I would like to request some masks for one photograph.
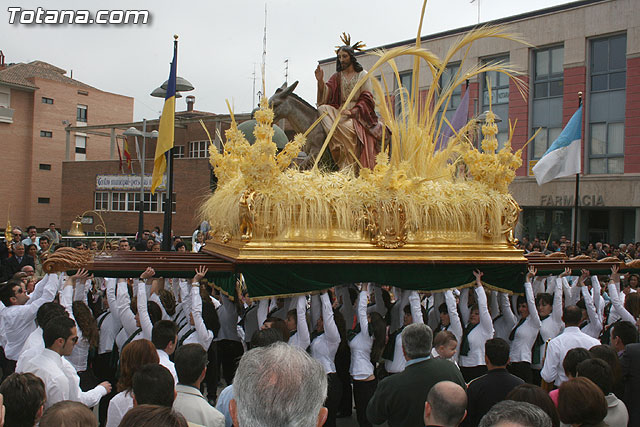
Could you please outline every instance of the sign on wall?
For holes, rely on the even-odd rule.
[[[141,186],[141,175],[121,174],[115,175],[96,175],[96,190],[139,190]],[[145,174],[144,179],[144,190],[151,190],[152,174]],[[161,185],[157,188],[162,189],[166,189],[166,175],[165,173]]]

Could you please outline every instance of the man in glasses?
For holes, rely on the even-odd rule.
[[[39,355],[27,361],[22,369],[25,372],[30,372],[42,379],[45,385],[47,399],[45,403],[45,409],[60,401],[69,400],[80,402],[91,408],[97,404],[103,396],[107,394],[111,389],[110,383],[105,381],[87,392],[83,392],[80,387],[80,380],[75,368],[62,356],[70,356],[78,340],[77,329],[74,320],[65,316],[58,316],[48,321],[43,330],[43,337],[45,348]]]
[[[12,277],[15,273],[19,272],[24,266],[28,265],[34,267],[35,265],[33,257],[32,257],[25,253],[25,248],[23,243],[19,242],[13,244],[13,256],[7,259],[6,264],[6,275],[8,278]]]

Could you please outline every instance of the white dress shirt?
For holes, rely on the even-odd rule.
[[[323,320],[324,333],[316,337],[311,343],[311,356],[322,364],[326,374],[332,373],[336,373],[335,362],[335,355],[340,344],[341,338],[334,318],[332,305],[328,293],[320,294],[321,306],[321,313]],[[312,299],[319,297],[315,294]]]
[[[490,313],[489,314],[486,294],[482,286],[475,287],[476,297],[479,313],[480,320],[478,325],[469,333],[467,337],[469,344],[469,352],[467,356],[459,355],[459,365],[465,367],[485,366],[485,357],[484,347],[487,340],[492,338],[494,333],[493,324]],[[461,297],[461,306],[462,305],[462,295]],[[468,291],[468,287],[464,290]]]
[[[517,318],[512,310],[508,295],[505,293],[492,291],[492,298],[495,294],[495,306],[498,307],[497,311],[499,314],[493,319],[495,334],[494,332],[494,337],[501,338],[509,342],[509,335],[517,323]]]
[[[541,376],[546,382],[553,383],[557,386],[568,380],[562,364],[565,357],[568,351],[574,348],[584,348],[588,350],[592,347],[600,344],[600,341],[584,333],[576,326],[565,327],[565,331],[549,342],[543,368],[542,367]]]
[[[552,312],[548,317],[541,321],[540,335],[544,343],[540,345],[540,362],[545,358],[545,350],[549,341],[557,336],[562,332],[564,325],[562,320],[563,308],[562,302],[563,288],[563,282],[561,278],[551,277],[547,279],[547,292],[553,294],[553,299]],[[532,367],[536,369],[542,369],[542,362],[538,363],[533,361]],[[551,287],[555,285],[555,289]]]
[[[97,321],[100,325],[100,333],[99,338],[98,353],[101,354],[107,353],[112,351],[117,334],[123,328],[119,317],[115,311],[117,310],[116,293],[116,279],[112,278],[105,279],[106,285],[106,292],[109,309],[106,313],[98,317]],[[102,317],[105,319],[101,321]]]
[[[362,290],[359,295],[357,306],[358,321],[361,329],[357,335],[349,341],[349,346],[351,350],[351,355],[350,374],[354,380],[364,380],[370,377],[374,372],[374,368],[371,362],[371,352],[373,344],[373,337],[369,335],[368,329],[367,308],[368,290]]]
[[[200,295],[199,282],[193,282],[191,289],[191,312],[193,317],[195,329],[196,332],[190,336],[196,338],[198,343],[206,350],[208,350],[214,338],[214,334],[211,330],[207,329],[202,317],[202,299]]]
[[[174,378],[174,383],[177,384],[178,382],[177,374],[176,372],[174,363],[170,360],[169,356],[164,350],[158,349],[157,350],[157,351],[159,359],[159,364],[163,366],[169,370]]]
[[[108,393],[103,386],[99,385],[90,391],[84,392],[81,390],[79,384],[80,380],[75,369],[68,361],[52,350],[45,348],[40,355],[36,356],[25,362],[22,372],[30,372],[42,379],[45,385],[47,399],[45,403],[45,409],[58,402],[65,400],[70,400],[79,402],[84,404],[90,408],[98,404],[99,400]]]
[[[288,344],[299,348],[305,350],[309,347],[310,341],[310,337],[309,330],[306,318],[306,296],[302,295],[296,297],[296,313],[297,321],[296,332],[288,339]]]
[[[582,286],[581,291],[585,305],[588,317],[588,323],[580,329],[582,332],[594,338],[599,339],[601,333],[603,328],[603,321],[598,313],[592,296],[587,286]],[[594,284],[593,288],[594,294],[596,290],[596,287]],[[600,290],[598,285],[597,290],[599,295]],[[593,279],[591,283],[594,283]]]
[[[393,360],[385,360],[385,368],[388,373],[398,373],[404,371],[406,364],[406,360],[402,348],[401,333],[398,333],[395,337]],[[412,317],[412,323],[423,323],[422,313],[420,303],[420,298],[417,291],[404,291],[404,293],[408,294],[408,299]],[[404,306],[401,312],[404,316]]]
[[[83,336],[81,328],[77,325],[76,321],[76,325],[78,340],[74,347],[71,355],[65,357],[78,372],[83,372],[87,370],[88,357],[90,344],[87,339]],[[75,319],[72,306],[74,293],[74,286],[69,285],[64,287],[60,292],[60,303],[65,309],[70,318],[75,321]],[[84,288],[84,284],[78,284],[75,286]]]
[[[32,297],[27,304],[21,305],[14,305],[7,307],[0,312],[0,328],[4,332],[3,336],[6,341],[4,345],[5,357],[10,360],[17,361],[27,338],[36,328],[35,320],[38,309],[45,303],[53,300],[57,292],[59,284],[58,277],[54,274],[48,274],[37,284]]]
[[[610,297],[613,307],[620,318],[624,321],[628,321],[635,325],[637,320],[624,306],[621,296],[616,283],[610,282],[608,288]]]
[[[235,304],[227,296],[222,293],[221,295],[222,301],[222,305],[217,310],[220,323],[220,328],[218,334],[218,336],[214,337],[214,341],[225,340],[241,341],[237,328],[238,320],[238,315]]]
[[[541,326],[541,322],[537,310],[535,302],[531,283],[526,282],[524,285],[526,299],[529,311],[529,314],[522,324],[516,329],[513,341],[511,341],[509,358],[511,362],[532,362],[532,350]]]
[[[123,417],[133,406],[133,397],[131,391],[122,391],[114,396],[109,403],[107,416],[106,427],[118,427]]]

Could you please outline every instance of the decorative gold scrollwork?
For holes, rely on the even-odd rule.
[[[510,196],[503,208],[500,219],[500,235],[504,235],[508,243],[515,246],[518,243],[513,234],[514,229],[517,223],[521,209],[515,200]],[[486,219],[484,226],[483,235],[488,238],[494,238],[488,219]]]
[[[361,220],[363,221],[365,235],[369,238],[371,243],[378,247],[388,249],[393,249],[403,247],[407,241],[407,234],[406,215],[403,207],[394,202],[390,206],[382,207],[366,206]]]

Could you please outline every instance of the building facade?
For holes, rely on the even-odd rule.
[[[143,131],[143,122],[92,125],[83,129],[90,135],[94,133],[112,135],[112,140],[124,159],[77,162],[71,160],[63,162],[62,183],[62,230],[69,230],[74,219],[86,211],[97,211],[104,221],[108,232],[120,235],[133,235],[138,231],[140,202],[142,196],[144,228],[151,230],[156,226],[163,230],[166,190],[166,185],[162,185],[152,196],[150,191],[156,142],[155,138],[146,138],[144,145],[145,173],[144,189],[141,197],[141,165],[137,153],[143,151],[143,138],[124,134],[131,127]],[[212,142],[219,150],[222,146],[219,136],[224,140],[225,131],[231,127],[230,115],[221,115],[193,110],[193,103],[189,103],[187,111],[176,112],[174,158],[174,180],[172,228],[175,235],[190,236],[200,223],[198,210],[205,197],[210,194],[216,183],[209,161],[209,147]],[[98,226],[100,222],[95,213],[87,213],[83,220],[83,231],[100,233]],[[150,133],[158,128],[159,119],[146,121],[146,132]],[[130,168],[124,156],[125,140],[132,159]],[[235,119],[240,122],[250,119],[250,114],[235,114]],[[71,127],[66,130],[72,134],[77,128]],[[201,119],[206,129],[201,125]]]
[[[620,243],[640,240],[640,16],[637,0],[584,0],[490,22],[505,26],[507,32],[521,35],[531,46],[502,39],[483,40],[473,45],[466,58],[464,67],[492,61],[507,61],[522,73],[521,77],[528,88],[528,96],[523,97],[514,83],[504,75],[489,73],[459,89],[452,98],[447,115],[453,115],[465,92],[469,90],[469,119],[488,109],[489,95],[487,80],[491,83],[493,111],[504,120],[498,124],[500,142],[504,143],[508,134],[508,119],[517,121],[512,142],[514,151],[522,147],[540,129],[537,135],[523,151],[523,166],[517,170],[517,177],[509,189],[523,209],[517,235],[521,236],[558,239],[563,235],[572,236],[575,177],[561,178],[538,187],[531,170],[578,108],[580,92],[584,104],[582,138],[582,173],[580,179],[578,219],[578,239],[582,241]],[[422,46],[442,58],[457,39],[472,27],[421,37]],[[406,56],[396,59],[402,86],[411,89],[413,57]],[[463,53],[454,57],[439,84],[444,86],[459,69]],[[374,74],[378,79],[382,76],[396,92],[399,85],[390,67]],[[419,83],[420,94],[424,94],[432,83],[428,70],[422,65]],[[369,70],[378,58],[370,50],[358,55],[358,61]],[[335,57],[320,61],[327,76],[335,71]],[[415,45],[415,40],[406,40],[378,48]]]
[[[79,130],[72,135],[72,153],[67,153],[65,128],[71,125],[81,127],[93,123],[116,122],[130,122],[133,117],[133,98],[105,92],[67,76],[65,70],[41,61],[35,61],[28,63],[6,64],[0,51],[0,140],[4,154],[0,158],[0,199],[4,208],[0,211],[0,224],[5,225],[9,219],[13,225],[27,226],[34,225],[39,228],[47,228],[50,222],[60,223],[62,207],[62,163],[67,158],[78,162],[112,158],[108,136],[89,135]]]

